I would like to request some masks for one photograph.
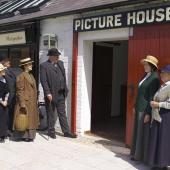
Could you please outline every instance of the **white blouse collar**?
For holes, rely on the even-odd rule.
[[[169,85],[170,85],[170,81],[168,81],[164,84]]]
[[[148,72],[147,75],[150,76],[151,74],[151,72]]]

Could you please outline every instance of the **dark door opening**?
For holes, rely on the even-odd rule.
[[[117,41],[115,42],[98,42],[94,43],[93,50],[93,69],[92,92],[92,99],[91,122],[91,132],[96,135],[101,136],[108,139],[115,140],[122,142],[125,142],[126,115],[127,81],[128,52],[128,41]]]

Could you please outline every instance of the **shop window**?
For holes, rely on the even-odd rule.
[[[19,64],[21,53],[19,48],[11,48],[9,54],[9,55],[11,62],[12,67],[17,67]]]
[[[5,49],[0,49],[0,56],[4,57],[8,56],[8,48],[3,48]]]
[[[24,47],[22,48],[21,49],[21,58],[25,58],[30,57],[30,52],[29,47]]]
[[[22,47],[20,48],[10,48],[9,54],[11,62],[12,67],[18,67],[21,59],[25,58],[30,57],[30,52],[29,47]]]

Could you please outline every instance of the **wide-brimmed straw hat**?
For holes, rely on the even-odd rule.
[[[35,62],[30,59],[32,58],[27,57],[29,58],[27,58],[20,60],[20,65],[18,66],[21,66],[31,63]]]
[[[142,65],[145,61],[146,62],[153,64],[157,69],[158,67],[158,59],[156,57],[149,55],[147,55],[146,58],[141,60]]]
[[[2,71],[6,69],[6,67],[4,67],[0,62],[0,71]]]

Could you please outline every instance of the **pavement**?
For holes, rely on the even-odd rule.
[[[149,170],[150,168],[138,162],[134,162],[130,160],[129,155],[129,149],[125,148],[123,145],[118,142],[114,141],[110,141],[99,137],[87,136],[81,136],[76,139],[65,138],[60,134],[57,135],[57,139],[50,139],[45,135],[41,133],[37,134],[36,138],[34,142],[18,142],[7,139],[5,143],[0,143],[0,170],[137,170]]]

